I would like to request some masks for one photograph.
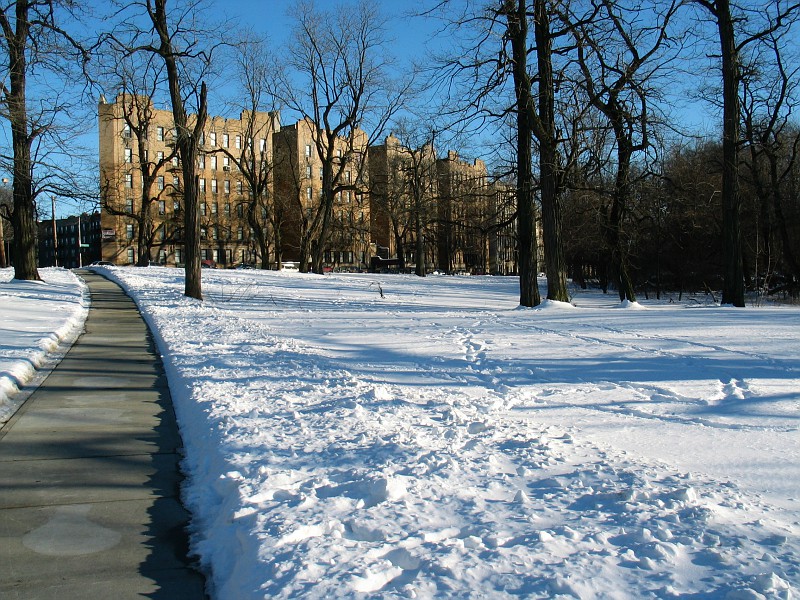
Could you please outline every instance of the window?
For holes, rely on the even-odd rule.
[[[236,209],[237,217],[242,218],[243,218],[244,214],[244,208],[242,204],[237,204]]]
[[[172,159],[172,165],[177,168],[179,165],[179,160],[177,155],[174,155]]]
[[[313,196],[313,191],[311,187],[307,187],[306,190],[306,196],[308,200],[312,200]]]
[[[237,149],[241,149],[241,143],[242,139],[240,135],[236,135],[235,138],[235,148]]]
[[[266,139],[262,137],[259,141],[259,148],[261,153],[264,153],[266,150]]]
[[[130,148],[125,148],[124,151],[124,162],[127,163],[132,163],[132,149]]]
[[[228,148],[229,146],[229,136],[227,133],[223,133],[222,136],[222,147],[224,148]]]
[[[133,224],[126,224],[126,239],[129,240],[133,240],[134,236],[134,228]]]
[[[216,202],[212,202],[211,207],[211,214],[214,215],[218,214],[218,203]]]
[[[206,182],[205,178],[200,178],[198,179],[199,191],[201,193],[205,193],[206,189]]]
[[[158,202],[158,211],[160,215],[164,215],[166,212],[166,203],[163,199]]]
[[[211,182],[211,192],[214,194],[216,194],[218,190],[217,181],[216,179],[212,179]]]
[[[166,238],[166,226],[163,226],[159,228],[158,233],[158,239],[163,242]]]
[[[128,264],[134,264],[135,260],[135,256],[134,249],[132,248],[128,248],[127,251],[127,260]]]
[[[217,169],[217,156],[213,154],[210,158],[210,167],[213,171]]]
[[[163,142],[164,140],[164,135],[165,131],[163,127],[160,126],[156,128],[156,137],[157,141],[159,141]]]
[[[219,239],[219,233],[218,226],[213,226],[212,229],[212,239],[217,240]]]
[[[173,211],[177,213],[180,212],[180,203],[178,200],[174,200],[173,203]]]
[[[237,232],[237,240],[243,240],[244,238],[244,232],[243,227],[238,227]]]
[[[125,187],[129,189],[133,189],[133,175],[130,173],[126,174],[125,175]]]
[[[130,126],[128,123],[124,123],[122,129],[122,134],[123,138],[130,139],[131,135],[131,131]]]
[[[207,204],[204,202],[203,202],[199,204],[200,211],[200,215],[203,216],[205,216],[207,212]]]
[[[213,148],[217,143],[216,134],[215,132],[210,132],[209,136],[209,140],[210,144]]]
[[[158,176],[157,179],[157,189],[160,190],[164,190],[165,185],[165,181],[164,176]]]
[[[226,155],[224,156],[223,157],[223,166],[224,170],[230,170],[230,157]]]
[[[311,145],[307,144],[305,146],[305,155],[306,157],[310,157],[311,155]]]
[[[177,265],[179,265],[183,263],[182,256],[183,258],[183,249],[181,248],[176,248],[175,251],[175,260]]]
[[[133,199],[131,198],[127,198],[126,201],[125,210],[129,213],[133,213],[134,206]]]
[[[310,180],[312,173],[312,167],[309,165],[307,165],[305,171],[306,169],[306,178],[309,178]]]
[[[225,202],[223,208],[224,214],[227,216],[231,215],[230,214],[230,204],[229,202]]]
[[[243,192],[243,182],[240,180],[236,182],[237,193],[240,194],[244,193]]]
[[[198,167],[201,169],[205,169],[205,155],[201,153],[198,157]]]
[[[157,161],[159,162],[163,161],[164,157],[164,155],[163,151],[157,151],[156,156]]]
[[[231,188],[230,184],[230,180],[224,180],[223,185],[225,195],[226,194],[230,194]]]
[[[342,153],[341,149],[337,149],[336,152],[336,154],[337,158],[341,158],[342,154]]]
[[[323,178],[323,167],[319,167],[319,179],[322,180]]]
[[[345,174],[345,181],[348,183],[352,182],[351,181],[351,173],[350,171],[346,171]]]
[[[177,176],[173,176],[172,183],[172,184],[176,191],[178,190],[179,186],[179,179]]]
[[[207,235],[207,229],[205,226],[201,226],[200,229],[200,238],[202,239],[206,239]]]

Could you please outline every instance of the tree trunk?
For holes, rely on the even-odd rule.
[[[422,225],[422,219],[421,210],[422,212],[421,200],[418,193],[415,202],[415,274],[419,277],[426,277],[426,258],[424,238],[424,229]]]
[[[28,130],[26,98],[26,86],[27,64],[25,52],[30,24],[28,20],[30,3],[24,0],[17,0],[16,5],[16,32],[6,40],[8,53],[10,88],[7,98],[7,107],[12,134],[13,156],[13,183],[12,187],[13,201],[12,225],[14,232],[13,249],[15,280],[40,280],[36,264],[36,225],[31,174],[31,146],[32,138]]]
[[[158,53],[165,62],[173,115],[177,137],[175,141],[182,166],[184,189],[184,241],[185,263],[185,295],[202,301],[201,267],[200,260],[200,238],[198,200],[198,186],[196,168],[199,139],[207,118],[207,91],[205,83],[201,83],[198,111],[194,128],[190,131],[181,89],[181,78],[176,59],[176,52],[172,45],[172,37],[168,29],[167,22],[166,0],[155,0],[155,11],[150,15],[161,42]]]
[[[610,217],[607,229],[607,239],[611,254],[611,273],[618,291],[620,301],[628,300],[632,302],[637,302],[629,272],[627,252],[623,230],[623,221],[629,204],[630,186],[631,145],[624,135],[622,122],[618,121],[614,125],[617,148],[617,170]]]
[[[559,167],[555,121],[555,97],[552,62],[552,38],[547,4],[547,0],[534,0],[534,27],[539,78],[538,110],[541,132],[538,136],[541,187],[542,223],[543,228],[545,257],[545,269],[548,285],[547,299],[565,302],[569,301],[566,279],[566,266],[563,250],[561,205],[559,195]]]
[[[738,175],[740,124],[739,89],[739,57],[735,42],[734,25],[728,0],[717,0],[716,5],[722,60],[723,96],[723,177],[722,186],[724,283],[721,303],[744,307],[744,272],[740,225],[740,204]]]
[[[517,227],[520,285],[520,306],[531,307],[539,305],[541,301],[537,280],[538,260],[538,246],[536,234],[536,206],[532,183],[532,135],[531,112],[533,108],[530,79],[527,70],[527,9],[525,0],[518,0],[516,7],[512,0],[508,0],[505,7],[514,62],[513,69],[517,107]]]

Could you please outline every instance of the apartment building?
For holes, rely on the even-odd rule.
[[[238,119],[209,117],[201,137],[197,168],[202,259],[206,263],[225,267],[248,262],[270,269],[282,261],[310,260],[321,232],[325,230],[324,268],[335,270],[366,270],[374,256],[394,258],[407,269],[416,265],[419,237],[427,271],[484,273],[497,268],[497,259],[489,257],[498,247],[489,241],[497,219],[497,195],[488,180],[484,161],[463,161],[455,151],[438,160],[431,145],[415,150],[403,147],[395,136],[388,136],[383,144],[368,147],[366,133],[357,129],[339,137],[331,137],[306,118],[285,127],[278,112],[242,112]],[[117,264],[183,265],[182,167],[176,151],[172,111],[158,108],[148,97],[121,94],[112,102],[100,101],[101,258]]]
[[[112,104],[102,99],[99,106],[99,136],[101,199],[102,259],[119,264],[142,264],[183,265],[182,169],[175,148],[175,134],[172,111],[158,108],[146,97],[120,94]],[[201,235],[201,257],[209,264],[228,266],[240,262],[256,262],[268,249],[255,238],[253,221],[259,219],[266,225],[266,212],[257,208],[271,193],[270,182],[254,196],[251,175],[259,173],[259,165],[271,162],[272,133],[280,127],[277,113],[249,113],[245,110],[239,119],[209,118],[203,134],[197,168]]]
[[[333,140],[333,148],[329,150],[327,139],[311,120],[305,119],[282,128],[274,134],[273,144],[275,155],[275,211],[278,215],[281,255],[283,260],[298,261],[304,256],[308,259],[312,250],[310,245],[324,225],[328,228],[328,246],[323,257],[327,268],[348,270],[365,268],[373,252],[370,235],[370,203],[364,178],[367,156],[367,138],[363,131],[355,130],[346,138],[339,137]],[[327,187],[333,194],[328,224],[324,223],[325,212],[322,208],[327,199],[323,196]],[[331,179],[326,185],[325,176]],[[326,161],[329,170],[326,175]]]
[[[433,147],[429,144],[417,149],[405,147],[394,135],[389,135],[382,144],[371,146],[369,150],[369,183],[371,206],[371,231],[378,255],[385,259],[394,258],[399,269],[411,269],[417,265],[418,237],[422,242],[423,258],[427,272],[436,268],[437,244],[437,224],[438,182],[436,157]]]

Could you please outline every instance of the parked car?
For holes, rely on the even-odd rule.
[[[114,266],[114,263],[110,261],[102,260],[98,260],[100,261],[95,261],[89,264],[88,266]]]
[[[201,268],[217,268],[217,264],[213,260],[209,259],[205,259],[201,261]]]

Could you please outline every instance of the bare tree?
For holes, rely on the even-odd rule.
[[[385,218],[392,235],[396,254],[401,270],[405,268],[407,255],[413,251],[416,275],[422,277],[427,275],[428,254],[426,245],[435,239],[432,228],[436,219],[437,182],[436,159],[434,147],[436,132],[407,119],[401,119],[392,135],[388,137],[384,145],[374,149],[379,151],[370,154],[370,193],[375,200],[376,219]]]
[[[759,215],[758,223],[764,233],[757,238],[754,261],[754,274],[757,282],[762,274],[768,279],[772,270],[769,266],[780,264],[783,271],[795,281],[800,280],[800,259],[795,252],[791,231],[791,224],[786,214],[790,183],[796,167],[800,162],[800,132],[793,120],[800,80],[800,66],[790,66],[785,42],[786,32],[772,32],[763,38],[743,69],[742,92],[743,133],[749,156],[745,164],[749,175],[746,179],[754,189]],[[764,260],[759,260],[763,250]]]
[[[597,18],[571,29],[576,45],[577,60],[582,76],[578,83],[584,90],[590,104],[605,117],[613,133],[616,155],[613,164],[616,172],[611,193],[611,205],[605,218],[604,231],[611,258],[611,275],[621,300],[636,301],[627,255],[628,242],[624,227],[631,200],[633,182],[632,161],[635,154],[646,152],[650,145],[654,109],[651,101],[655,95],[651,82],[662,67],[673,59],[674,55],[659,54],[668,40],[668,28],[678,8],[678,3],[674,1],[664,7],[661,13],[652,7],[630,6],[608,0],[600,0],[601,11]],[[655,19],[647,19],[647,26],[639,26],[643,21],[641,13],[645,11],[655,14]]]
[[[363,191],[367,148],[382,137],[387,123],[403,104],[408,88],[407,84],[398,85],[389,73],[390,61],[383,53],[386,41],[383,18],[372,2],[361,0],[356,4],[342,5],[332,11],[326,11],[309,1],[301,3],[293,13],[297,22],[292,57],[288,60],[300,81],[284,78],[280,93],[285,105],[299,113],[310,126],[315,154],[322,166],[322,192],[319,199],[312,199],[302,218],[310,221],[302,233],[300,244],[301,269],[306,269],[305,258],[310,252],[313,272],[322,273],[323,259],[331,235],[333,210],[337,196],[343,192],[359,193]]]
[[[109,37],[129,55],[140,53],[150,54],[163,60],[174,125],[174,146],[180,161],[183,191],[183,236],[185,259],[185,295],[202,300],[202,290],[200,262],[200,229],[197,172],[198,157],[204,128],[208,117],[206,78],[210,73],[214,51],[220,45],[213,42],[215,36],[207,24],[202,23],[203,7],[202,0],[189,0],[167,7],[167,0],[139,0],[125,5],[125,10],[133,11]],[[146,19],[147,26],[141,26],[141,17]]]
[[[538,244],[536,232],[536,205],[532,166],[532,139],[534,129],[532,83],[528,68],[528,28],[527,5],[524,0],[506,0],[503,7],[507,21],[507,36],[512,52],[511,58],[516,102],[516,165],[517,227],[520,282],[520,305],[528,307],[537,306],[541,301],[537,278],[538,272]]]
[[[137,266],[147,266],[152,259],[151,255],[158,231],[155,225],[153,210],[156,202],[165,202],[166,195],[179,193],[171,184],[164,184],[165,167],[171,162],[177,163],[177,148],[173,147],[171,152],[152,155],[148,152],[148,133],[152,130],[155,119],[155,110],[153,98],[164,83],[163,68],[152,54],[129,54],[120,50],[109,44],[107,56],[112,62],[106,66],[113,86],[120,90],[119,100],[125,131],[130,134],[136,152],[131,148],[126,150],[129,154],[126,159],[131,165],[135,162],[141,174],[141,186],[138,204],[130,207],[124,205],[113,191],[118,189],[121,173],[115,171],[102,173],[101,198],[102,208],[108,213],[129,218],[136,223],[137,255]]]
[[[64,148],[63,127],[63,113],[71,107],[63,93],[72,84],[67,72],[74,64],[83,67],[88,60],[88,52],[64,28],[65,22],[74,17],[75,4],[53,0],[17,0],[0,7],[0,58],[2,62],[0,81],[0,115],[10,124],[12,143],[12,156],[2,155],[9,160],[13,179],[12,185],[13,203],[10,218],[14,230],[13,257],[16,280],[39,280],[36,264],[36,197],[50,188],[76,194],[67,185],[59,186],[59,182],[67,183],[69,169],[56,170],[56,180],[49,184],[42,180],[42,169],[52,168],[47,158],[58,147]],[[28,94],[30,88],[45,72],[51,77],[49,96],[33,103]]]
[[[236,63],[242,91],[239,104],[243,126],[242,135],[244,139],[239,148],[221,148],[221,152],[228,156],[242,175],[248,189],[248,198],[245,204],[246,217],[255,238],[262,269],[270,268],[270,246],[274,245],[278,269],[281,264],[281,234],[284,212],[274,201],[270,194],[272,188],[275,157],[272,148],[272,134],[280,128],[274,97],[271,93],[273,72],[270,67],[272,63],[264,49],[263,41],[255,40],[244,40],[236,46]]]
[[[765,13],[768,17],[768,24],[751,23],[761,12],[738,5],[727,0],[693,0],[714,17],[716,23],[720,52],[723,104],[723,169],[722,194],[724,278],[723,283],[722,303],[737,306],[744,306],[744,272],[741,229],[741,201],[739,195],[739,172],[741,133],[740,83],[741,79],[741,54],[744,48],[756,41],[784,28],[791,22],[800,8],[800,3],[788,3],[781,0],[774,1]]]

